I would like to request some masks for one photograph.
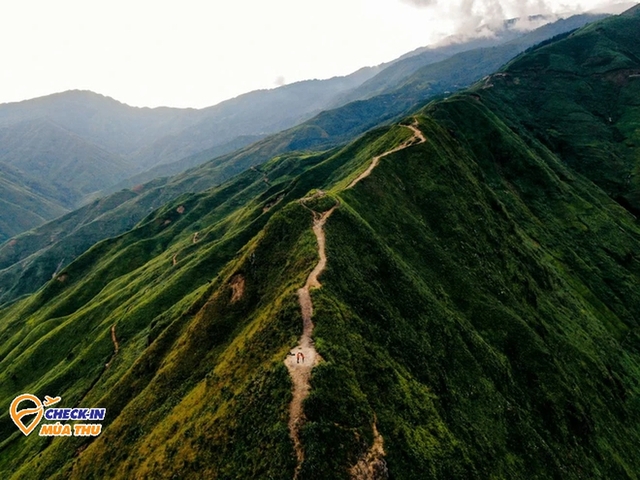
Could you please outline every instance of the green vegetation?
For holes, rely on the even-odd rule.
[[[592,15],[578,15],[543,26],[529,33],[512,31],[504,38],[473,40],[408,54],[395,61],[373,68],[364,68],[346,77],[300,82],[273,90],[252,92],[203,110],[186,112],[175,109],[136,109],[88,92],[68,92],[0,108],[0,136],[3,122],[12,125],[5,133],[5,155],[0,150],[0,170],[4,162],[23,164],[30,177],[21,181],[37,185],[36,191],[60,204],[60,210],[50,213],[33,207],[28,198],[19,197],[13,203],[23,209],[7,208],[4,217],[0,214],[0,242],[56,216],[77,204],[80,198],[89,199],[126,188],[142,195],[122,201],[123,191],[108,201],[115,204],[111,212],[103,209],[77,223],[63,219],[21,236],[18,250],[0,246],[0,265],[11,265],[0,269],[0,285],[12,286],[0,291],[0,302],[6,302],[35,291],[47,281],[60,263],[65,266],[96,242],[128,231],[154,209],[186,192],[196,193],[218,185],[250,167],[261,164],[276,156],[303,150],[321,151],[346,144],[365,132],[384,123],[394,122],[436,96],[457,90],[492,72],[526,48],[559,33],[574,29],[598,18]],[[44,187],[32,177],[42,180],[42,173],[34,165],[43,149],[52,145],[75,146],[73,159],[54,149],[63,159],[49,158],[57,188]],[[69,182],[64,173],[69,169],[91,172]],[[32,240],[53,229],[55,233],[47,244]],[[37,119],[42,115],[53,119],[44,128]],[[190,168],[187,172],[171,179],[158,177],[178,174]],[[280,132],[258,141],[264,134],[284,130]],[[0,198],[9,198],[0,185]],[[93,117],[103,119],[104,124],[96,125]]]
[[[530,51],[468,91],[428,105],[414,115],[427,141],[384,156],[369,176],[347,189],[373,158],[405,142],[412,132],[401,124],[374,129],[347,146],[322,153],[282,153],[210,190],[189,194],[186,185],[208,181],[189,174],[181,178],[184,189],[148,213],[126,233],[98,242],[62,269],[37,292],[4,305],[0,314],[0,471],[6,478],[292,478],[297,463],[287,426],[292,386],[282,361],[301,333],[300,310],[295,293],[318,261],[312,214],[299,200],[323,190],[306,205],[320,211],[341,202],[325,225],[327,264],[320,289],[312,290],[316,347],[323,360],[314,370],[301,433],[305,456],[300,475],[309,479],[349,478],[349,470],[372,446],[374,423],[384,440],[385,460],[392,478],[513,479],[639,478],[640,459],[632,447],[640,443],[640,226],[633,214],[637,189],[633,172],[637,171],[637,98],[631,72],[640,71],[632,40],[640,25],[640,7],[623,16],[609,19]],[[64,406],[107,407],[104,432],[93,441],[78,437],[48,440],[20,434],[7,416],[9,401],[20,392],[62,396]],[[597,115],[599,96],[606,98],[613,120]],[[208,164],[200,172],[222,168],[231,176],[234,167]],[[85,212],[90,219],[102,207],[94,203]],[[110,334],[113,327],[120,345],[116,355]],[[625,71],[624,83],[610,81]]]
[[[636,148],[640,139],[640,76],[640,46],[637,41],[638,9],[625,15],[605,20],[586,27],[562,41],[543,46],[513,61],[501,72],[492,76],[488,83],[496,87],[478,86],[476,91],[489,106],[507,118],[513,125],[529,134],[553,151],[574,170],[590,179],[621,204],[637,215],[640,211],[640,160]]]
[[[7,167],[0,164],[0,242],[4,243],[8,239],[24,231],[37,226],[48,220],[66,213],[67,209],[53,198],[43,193],[43,189],[34,188],[18,174]]]

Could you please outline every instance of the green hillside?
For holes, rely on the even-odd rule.
[[[381,82],[371,84],[377,89],[384,85],[385,93],[319,113],[308,121],[239,149],[233,147],[251,142],[243,137],[172,164],[166,164],[117,184],[115,188],[132,187],[130,194],[119,193],[101,204],[115,205],[111,211],[82,208],[83,212],[96,212],[95,216],[82,215],[83,219],[79,224],[71,215],[16,238],[14,243],[0,246],[0,303],[10,301],[24,294],[33,292],[49,280],[60,263],[66,265],[98,241],[126,232],[152,210],[186,192],[198,192],[217,185],[248,168],[257,166],[276,156],[298,151],[322,151],[345,144],[378,125],[396,121],[434,97],[470,84],[495,70],[526,48],[559,32],[565,32],[598,17],[583,14],[549,24],[493,48],[480,48],[464,51],[480,41],[444,47],[419,55],[418,61],[411,56],[388,66],[376,76]],[[156,176],[175,173],[188,166],[196,167],[170,179],[157,179],[143,185],[138,185]],[[416,70],[421,63],[428,63],[443,57],[447,59]],[[218,154],[222,155],[206,163],[201,162]],[[43,244],[42,238],[52,239]]]
[[[6,165],[0,164],[0,243],[24,231],[40,225],[46,221],[66,213],[68,210],[60,200],[56,199],[57,195],[53,188],[26,177],[18,171]]]
[[[324,152],[275,154],[259,168],[245,170],[219,186],[196,193],[183,192],[148,213],[128,231],[94,244],[34,293],[0,308],[0,468],[3,478],[282,478],[339,479],[343,478],[446,479],[638,479],[640,459],[634,447],[640,443],[640,225],[634,216],[636,183],[623,181],[637,165],[636,45],[640,8],[623,16],[607,19],[520,56],[503,70],[462,93],[430,104],[395,124],[377,128],[345,146]],[[18,432],[7,414],[11,400],[21,392],[62,397],[64,405],[108,409],[101,436],[46,439]],[[301,423],[291,422],[292,382],[284,362],[302,332],[302,303],[296,293],[321,263],[324,252],[328,261],[312,293],[315,349],[322,359],[312,371]],[[199,172],[233,171],[240,163],[206,165]],[[81,213],[87,221],[107,206],[94,203]],[[295,450],[291,427],[300,441],[304,462]],[[597,116],[597,105],[605,105],[612,118]],[[172,182],[205,182],[190,174]]]
[[[528,54],[513,61],[502,71],[492,76],[476,89],[489,104],[499,110],[520,128],[527,130],[546,146],[559,154],[568,165],[597,184],[611,196],[637,215],[640,211],[640,159],[637,148],[640,141],[640,47],[636,37],[639,8],[635,7],[623,15],[588,26],[561,42],[539,47]]]

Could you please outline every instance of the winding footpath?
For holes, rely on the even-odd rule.
[[[321,214],[313,212],[314,216],[313,231],[316,237],[318,245],[319,261],[308,277],[304,286],[297,291],[303,322],[303,332],[297,346],[286,358],[285,363],[293,382],[293,398],[290,405],[289,426],[290,435],[293,441],[298,463],[295,473],[294,479],[298,478],[299,473],[304,457],[304,453],[299,434],[300,428],[304,420],[304,415],[302,405],[310,390],[309,380],[312,368],[319,362],[320,358],[313,344],[312,336],[314,325],[312,321],[313,307],[310,292],[311,288],[317,288],[321,287],[318,277],[325,268],[327,260],[325,249],[325,237],[323,228],[326,221],[338,205]],[[298,360],[298,353],[302,353],[302,359]]]
[[[310,292],[312,288],[321,288],[318,278],[326,267],[325,236],[323,228],[327,220],[339,205],[338,203],[328,211],[321,213],[309,209],[313,214],[313,231],[317,239],[319,259],[317,264],[309,275],[304,286],[297,291],[303,322],[303,331],[297,346],[286,355],[285,364],[293,382],[293,398],[290,404],[288,426],[298,461],[293,480],[298,479],[304,458],[304,451],[300,437],[300,428],[304,422],[303,401],[309,395],[311,370],[321,359],[314,346],[312,336],[314,325],[312,321],[313,313],[313,306]],[[350,470],[351,477],[358,480],[387,478],[386,464],[383,458],[385,454],[382,437],[378,432],[375,421],[373,425],[374,444]],[[418,129],[418,123],[415,118],[412,124],[403,126],[412,130],[413,136],[397,147],[373,158],[367,169],[346,187],[351,188],[368,176],[378,164],[381,158],[413,145],[417,145],[426,141],[424,134]],[[307,208],[302,199],[301,204]],[[303,355],[300,359],[298,353]]]
[[[404,149],[410,146],[424,143],[426,139],[423,133],[417,128],[418,122],[414,119],[413,123],[409,125],[403,125],[403,126],[412,130],[413,136],[397,147],[373,158],[367,169],[349,184],[348,189],[353,187],[362,180],[370,175],[373,170],[378,164],[381,158]]]
[[[119,349],[119,344],[116,335],[115,328],[115,324],[113,324],[111,328],[111,336],[114,347],[114,355],[116,355],[118,353]]]

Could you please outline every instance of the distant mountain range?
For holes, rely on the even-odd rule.
[[[0,163],[14,172],[13,181],[6,178],[0,187],[0,199],[7,205],[0,217],[0,241],[41,224],[102,195],[150,181],[160,176],[174,175],[213,158],[230,153],[269,135],[312,119],[294,132],[288,149],[309,148],[325,148],[348,140],[385,120],[389,121],[412,107],[417,99],[427,100],[437,94],[465,86],[498,67],[523,49],[541,40],[600,18],[596,16],[578,16],[550,24],[531,33],[514,29],[510,23],[490,38],[472,39],[449,39],[451,43],[434,48],[419,49],[390,62],[374,67],[363,68],[345,77],[300,82],[274,89],[251,92],[206,109],[133,108],[109,98],[86,91],[71,91],[17,103],[0,105]],[[427,79],[418,88],[401,86],[412,78]],[[330,127],[335,118],[340,125],[338,136]],[[490,49],[499,47],[503,50],[488,53],[478,48]],[[421,74],[419,70],[433,64],[431,71]],[[455,60],[463,52],[472,52],[459,61]],[[451,69],[458,69],[458,75],[452,75]],[[451,64],[439,64],[449,59]]]
[[[55,191],[53,198],[37,190],[49,201],[56,203],[56,212],[73,209],[98,192],[145,170],[185,158],[184,165],[189,166],[192,156],[211,150],[214,156],[231,148],[237,148],[255,139],[293,125],[317,113],[340,93],[360,84],[377,72],[378,68],[364,68],[349,76],[320,81],[305,81],[271,90],[251,92],[206,109],[133,108],[109,98],[87,91],[71,91],[17,103],[0,105],[0,163],[9,166],[34,185],[47,184]],[[29,228],[42,222],[36,221],[37,207],[32,221],[25,224]],[[0,232],[0,238],[6,238],[14,230]],[[8,198],[1,191],[0,198]]]

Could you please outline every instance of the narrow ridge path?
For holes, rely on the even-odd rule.
[[[320,358],[314,346],[312,336],[314,325],[312,321],[313,311],[313,306],[309,289],[322,287],[318,278],[326,266],[325,237],[323,228],[326,221],[338,205],[321,214],[313,211],[314,216],[313,231],[317,239],[318,247],[319,261],[309,275],[304,286],[297,291],[303,322],[303,331],[298,344],[285,359],[285,364],[293,381],[293,398],[290,404],[289,421],[289,427],[290,435],[293,441],[298,462],[293,479],[297,478],[304,458],[304,453],[299,434],[300,428],[304,420],[304,415],[302,405],[310,390],[309,380],[312,368],[319,362]],[[300,352],[304,357],[297,359]]]
[[[339,205],[339,203],[324,213],[319,213],[306,206],[303,199],[300,203],[313,213],[313,231],[316,237],[318,246],[319,261],[307,278],[305,285],[297,291],[303,322],[303,332],[296,347],[290,351],[284,362],[292,379],[293,387],[293,398],[290,404],[288,426],[298,461],[293,480],[298,478],[304,458],[304,451],[300,438],[300,429],[304,421],[303,402],[310,392],[309,381],[312,369],[321,359],[314,346],[312,336],[314,325],[312,321],[313,307],[310,292],[311,288],[321,288],[318,278],[326,267],[325,236],[323,227],[330,216]],[[374,442],[369,451],[350,469],[352,479],[378,479],[387,477],[383,439],[373,422]],[[349,184],[347,188],[351,188],[370,174],[382,158],[405,148],[425,142],[426,138],[418,128],[418,122],[415,118],[411,125],[402,125],[412,130],[413,136],[398,146],[373,158],[371,163],[365,171]],[[322,191],[310,198],[323,195]]]
[[[418,123],[417,119],[414,119],[413,123],[409,125],[403,125],[403,126],[412,130],[413,136],[398,146],[373,158],[367,169],[349,184],[348,188],[352,188],[359,182],[370,175],[373,170],[378,164],[381,158],[404,149],[410,146],[426,142],[426,139],[424,135],[417,127]]]

